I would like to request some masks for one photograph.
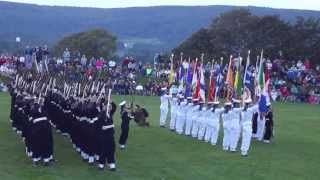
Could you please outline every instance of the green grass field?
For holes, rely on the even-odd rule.
[[[136,102],[145,105],[150,114],[151,128],[140,128],[131,122],[131,126],[127,149],[123,151],[117,150],[116,155],[118,168],[116,172],[100,171],[94,166],[89,166],[83,162],[78,154],[74,152],[69,141],[57,133],[54,137],[55,157],[59,162],[50,167],[33,167],[30,160],[24,155],[24,145],[21,140],[11,129],[8,118],[10,103],[10,97],[4,93],[0,93],[0,180],[58,180],[62,179],[67,180],[72,179],[76,180],[107,179],[158,179],[162,180],[189,179],[195,180],[200,179],[210,180],[215,179],[259,180],[268,179],[290,180],[294,179],[309,180],[318,180],[320,176],[320,107],[306,104],[274,104],[276,136],[272,144],[264,144],[257,142],[252,143],[251,150],[248,158],[242,158],[239,153],[234,154],[222,151],[221,142],[216,148],[210,145],[185,136],[177,135],[169,130],[158,127],[159,111],[159,97],[135,97]],[[120,121],[117,111],[116,124],[116,137],[118,138]],[[120,102],[120,97],[114,97],[115,101]]]

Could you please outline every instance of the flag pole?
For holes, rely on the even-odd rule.
[[[107,111],[106,114],[107,112],[107,117],[110,118],[109,109],[110,104],[111,94],[112,89],[109,88],[108,95],[107,107]]]

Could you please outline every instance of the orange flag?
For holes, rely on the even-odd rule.
[[[227,89],[227,95],[226,99],[227,101],[231,99],[229,98],[232,97],[234,86],[234,80],[232,66],[232,56],[231,54],[230,59],[228,66],[228,70],[226,79]]]

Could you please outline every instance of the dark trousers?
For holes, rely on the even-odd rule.
[[[272,136],[273,128],[273,121],[271,120],[267,120],[266,122],[265,129],[264,140],[270,140]]]
[[[258,113],[254,113],[252,119],[252,133],[255,134],[257,133],[257,127]]]
[[[48,158],[52,155],[53,147],[52,135],[51,128],[48,122],[47,121],[43,121],[35,124],[33,129],[32,136],[32,141],[33,157],[36,158],[41,158],[43,159]]]
[[[121,129],[121,133],[119,141],[120,146],[121,145],[125,145],[127,141],[129,132],[129,127],[122,127]]]
[[[107,162],[108,164],[113,163],[115,163],[115,147],[114,134],[114,130],[112,127],[111,129],[103,130],[102,131],[99,138],[99,145],[100,149],[99,156],[99,164],[105,164],[107,160]]]

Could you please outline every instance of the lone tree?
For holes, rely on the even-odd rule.
[[[88,57],[94,57],[98,58],[100,57],[109,58],[113,57],[116,50],[116,37],[114,36],[110,33],[103,29],[96,29],[88,31],[74,34],[73,34],[62,39],[54,46],[54,51],[56,55],[61,55],[66,48],[67,48],[71,51],[79,51],[83,54],[84,54]]]

